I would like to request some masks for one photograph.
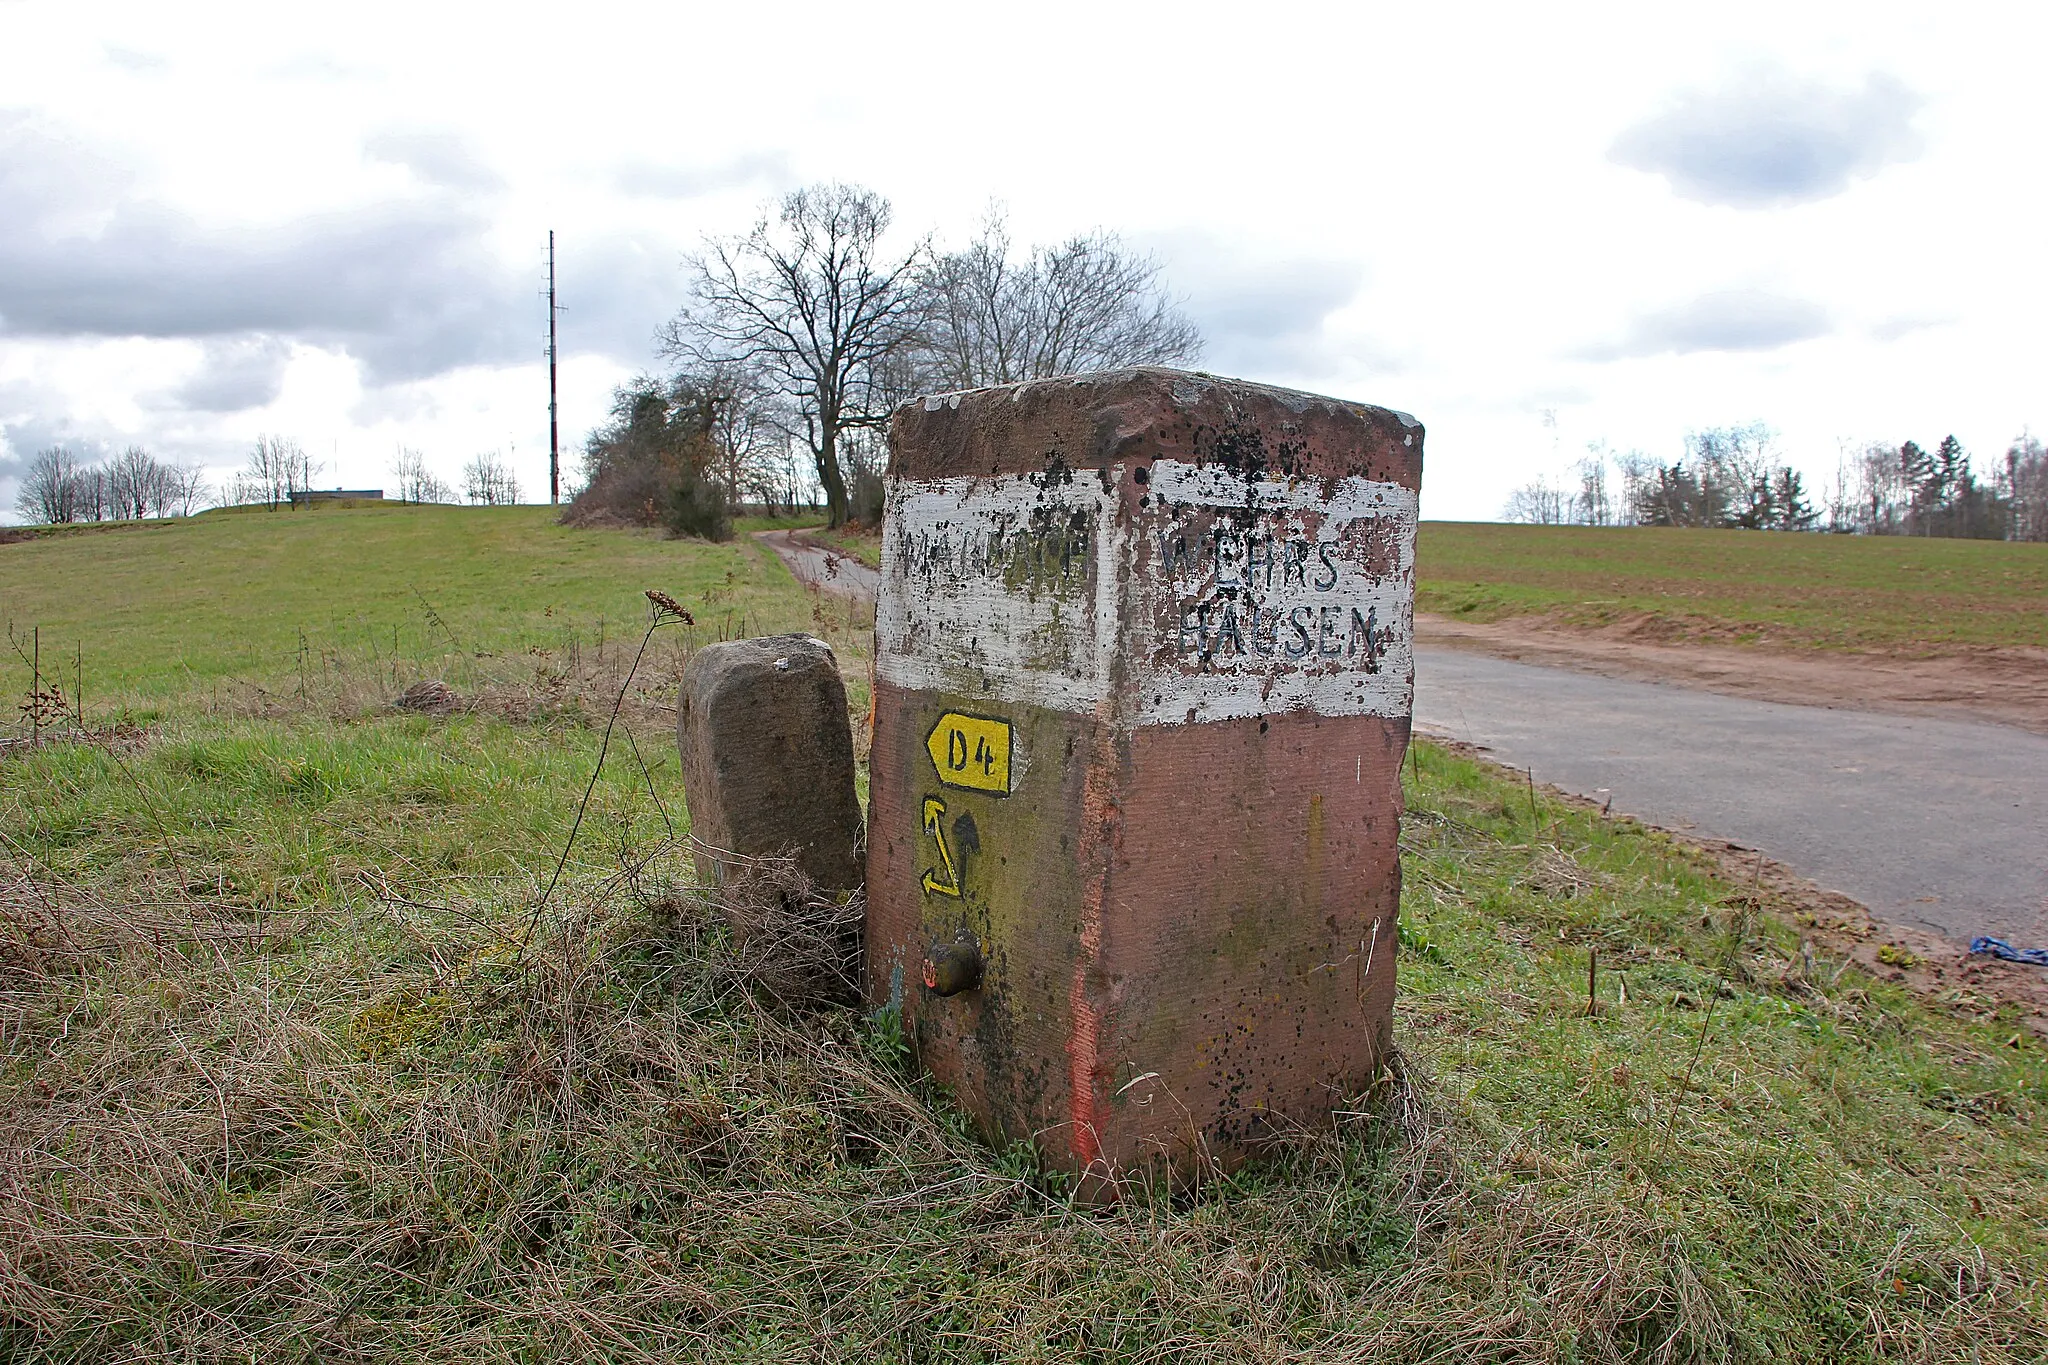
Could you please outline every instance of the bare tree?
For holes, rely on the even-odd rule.
[[[2010,537],[2015,540],[2039,542],[2048,540],[2048,450],[2038,438],[2024,431],[2013,443],[2007,452],[2001,492],[2010,505]]]
[[[390,471],[400,501],[417,504],[450,502],[454,499],[450,486],[435,474],[419,450],[400,446],[391,464]]]
[[[62,445],[44,448],[29,460],[16,495],[16,512],[30,523],[67,523],[80,518],[82,489],[80,481],[81,466],[75,454]]]
[[[308,490],[317,465],[297,443],[285,438],[260,434],[234,484],[235,501],[246,503],[263,503],[272,509],[291,502],[293,494]]]
[[[1638,449],[1632,449],[1616,458],[1621,483],[1620,502],[1616,520],[1624,522],[1641,521],[1637,511],[1646,501],[1646,491],[1656,476],[1657,465],[1647,454]]]
[[[1773,523],[1772,474],[1776,457],[1775,434],[1762,422],[1691,432],[1687,442],[1702,493],[1700,517],[1690,524],[1711,525],[1726,523],[1750,529],[1766,529]]]
[[[149,516],[152,508],[165,502],[165,469],[149,452],[140,446],[130,445],[106,464],[106,492],[109,518],[116,520],[140,519]]]
[[[744,238],[711,240],[688,264],[695,274],[692,301],[663,329],[663,354],[694,368],[737,362],[752,367],[793,406],[826,496],[829,521],[836,527],[847,518],[848,498],[839,455],[843,434],[884,422],[888,410],[879,368],[914,338],[918,320],[917,275],[928,253],[922,240],[900,257],[884,257],[882,243],[892,215],[887,200],[864,188],[836,183],[793,191],[783,198],[773,223],[765,215]]]
[[[521,488],[509,464],[495,451],[478,453],[464,467],[465,495],[470,504],[492,506],[516,504],[520,500]]]
[[[666,393],[669,404],[700,415],[702,427],[711,444],[708,473],[722,485],[729,506],[735,508],[750,495],[767,505],[774,503],[779,483],[779,466],[785,447],[803,428],[774,384],[758,367],[741,361],[725,360],[683,369],[668,380]]]
[[[1613,505],[1608,492],[1607,449],[1603,441],[1588,445],[1588,454],[1576,467],[1579,489],[1572,503],[1570,519],[1578,524],[1594,526],[1607,526],[1614,522]]]
[[[83,467],[78,475],[79,499],[79,519],[100,522],[110,519],[112,503],[107,472],[104,464],[96,464]]]
[[[1882,443],[1868,443],[1857,455],[1853,466],[1855,485],[1852,515],[1855,529],[1865,534],[1893,534],[1903,529],[1907,520],[1911,486],[1901,464],[1901,448]]]
[[[980,235],[963,250],[936,256],[923,271],[923,324],[920,351],[933,388],[966,389],[1108,368],[1150,364],[1183,365],[1197,361],[1205,346],[1199,330],[1161,286],[1157,259],[1128,249],[1116,234],[1099,231],[1075,236],[1057,247],[1036,247],[1018,257],[999,208],[986,217]]]
[[[1545,477],[1540,476],[1535,480],[1511,492],[1502,512],[1502,520],[1514,523],[1557,525],[1567,522],[1567,493],[1561,488],[1553,487]]]
[[[165,483],[166,501],[158,515],[173,516],[190,516],[207,500],[211,493],[202,466],[180,464],[168,467]]]

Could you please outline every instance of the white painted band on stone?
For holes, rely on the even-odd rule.
[[[961,697],[1002,699],[1067,711],[1092,710],[1106,694],[1114,635],[1114,605],[1097,602],[1099,584],[1114,585],[1114,574],[1099,572],[1104,528],[1113,524],[1115,499],[1097,480],[1041,487],[1023,475],[894,482],[883,527],[882,582],[877,605],[878,677],[908,689],[945,691]],[[1033,548],[1043,552],[1050,529],[1077,525],[1082,532],[1075,554],[1048,570],[1044,562],[1019,562]]]
[[[884,524],[882,586],[877,614],[878,676],[898,687],[1071,711],[1095,711],[1107,700],[1129,724],[1179,724],[1305,711],[1328,716],[1406,716],[1412,705],[1412,597],[1416,494],[1400,485],[1363,479],[1250,480],[1225,468],[1153,461],[1139,514],[1120,524],[1117,514],[1126,471],[1055,478],[1022,475],[897,481]]]

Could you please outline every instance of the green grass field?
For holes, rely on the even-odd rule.
[[[67,686],[79,659],[88,691],[120,702],[167,701],[242,684],[298,688],[302,673],[423,660],[483,655],[500,659],[533,649],[567,652],[638,633],[649,612],[643,589],[660,589],[696,606],[700,634],[755,634],[803,626],[809,608],[790,597],[791,581],[769,554],[744,535],[720,547],[664,540],[649,531],[603,535],[556,526],[547,508],[462,508],[429,506],[223,515],[8,545],[0,565],[0,613],[16,637],[39,624],[46,658],[57,658]],[[17,649],[0,656],[0,696],[25,694],[29,672]]]
[[[1962,992],[1931,1002],[1803,948],[1793,908],[1724,881],[1668,838],[1532,795],[1489,769],[1424,745],[1409,777],[1397,1066],[1330,1125],[1230,1179],[1101,1211],[1074,1207],[1028,1152],[983,1147],[904,1055],[886,1017],[769,1003],[689,875],[669,706],[687,650],[722,633],[807,628],[834,640],[864,712],[866,618],[806,594],[760,550],[553,527],[540,510],[400,509],[237,518],[0,546],[0,609],[69,666],[78,645],[89,725],[141,728],[0,754],[0,1359],[1386,1361],[2042,1360],[2048,1353],[2048,1060],[2010,1008]],[[393,711],[399,687],[444,676],[473,704],[447,719]],[[648,630],[647,587],[679,597],[699,623]],[[555,895],[537,912],[595,769],[589,807]],[[28,674],[8,655],[9,715]],[[1603,965],[1589,1014],[1588,952]]]
[[[1999,646],[2048,647],[2048,545],[1890,537],[1857,537],[1657,528],[1591,528],[1424,522],[1418,532],[1418,609],[1480,622],[1530,616],[1567,628],[1623,627],[1650,640],[1932,652]],[[877,567],[880,538],[869,532],[813,529],[812,536]]]
[[[1418,609],[1482,621],[1534,614],[1561,625],[1596,628],[1626,622],[1651,638],[1924,652],[1993,646],[2048,647],[2048,544],[1657,528],[1592,528],[1425,522],[1418,535]]]

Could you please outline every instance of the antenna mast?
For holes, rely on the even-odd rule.
[[[548,289],[549,329],[548,342],[550,437],[550,504],[559,504],[559,440],[558,433],[556,304],[554,231],[550,228],[548,258]]]

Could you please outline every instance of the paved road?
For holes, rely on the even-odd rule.
[[[1777,704],[1507,661],[1456,649],[1418,649],[1417,727],[1488,747],[1495,756],[1563,789],[1613,800],[1614,808],[1667,827],[1740,842],[1867,906],[1880,918],[1921,926],[1960,940],[1986,932],[2031,946],[2048,946],[2048,739],[2004,726]]]
[[[1668,828],[1741,843],[1867,906],[1880,918],[1918,926],[1961,940],[1986,932],[2029,946],[2048,946],[2048,738],[2003,726],[1779,704],[1502,660],[1474,652],[1428,647],[1417,649],[1417,727],[1486,747],[1501,761],[1532,769],[1539,780],[1600,800],[1611,795],[1615,809]],[[783,531],[757,533],[804,581],[871,600],[879,583],[875,570]]]

